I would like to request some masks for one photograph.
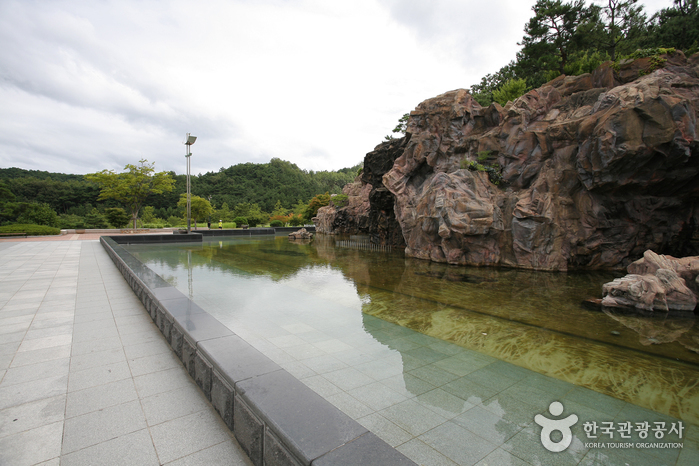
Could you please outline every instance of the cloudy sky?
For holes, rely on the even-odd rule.
[[[82,174],[107,169],[122,170],[125,164],[144,158],[156,163],[156,169],[186,173],[183,140],[187,131],[199,138],[192,147],[192,173],[202,173],[245,162],[265,163],[275,156],[309,170],[333,170],[355,165],[389,133],[400,117],[426,99],[456,88],[468,88],[513,59],[535,0],[221,0],[198,2],[182,0],[0,0],[0,166]],[[672,0],[641,0],[648,14],[672,5]]]

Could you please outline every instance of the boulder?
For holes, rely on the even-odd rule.
[[[290,233],[287,237],[291,240],[303,240],[312,239],[314,235],[313,234],[312,232],[308,232],[305,228],[301,228],[301,229],[295,232]]]
[[[644,257],[626,267],[629,274],[604,285],[603,292],[602,306],[611,307],[633,307],[639,309],[651,311],[657,310],[666,311],[674,310],[681,311],[693,311],[696,307],[698,298],[696,282],[699,275],[699,257],[689,257],[678,259],[671,256],[660,255],[649,250],[644,253]]]

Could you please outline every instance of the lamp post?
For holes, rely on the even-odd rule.
[[[189,135],[191,134],[187,132],[186,138],[184,143],[186,147],[186,151],[187,169],[187,234],[190,234],[191,230],[191,199],[190,176],[190,169],[191,165],[190,161],[191,153],[191,145],[195,143],[197,137]]]

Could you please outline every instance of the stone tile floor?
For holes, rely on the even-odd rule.
[[[247,465],[251,464],[225,425],[188,375],[100,244],[82,236],[83,241],[0,241],[0,465],[186,465]]]

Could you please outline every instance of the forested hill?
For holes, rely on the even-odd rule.
[[[217,209],[225,202],[231,207],[243,203],[258,204],[263,211],[271,212],[278,200],[286,208],[290,208],[301,200],[307,203],[315,194],[330,193],[340,193],[344,185],[354,180],[361,165],[334,171],[306,171],[289,162],[274,158],[268,163],[260,164],[246,163],[191,177],[192,194],[208,199],[211,195],[211,202]],[[71,213],[85,215],[81,212],[104,203],[97,200],[99,189],[82,176],[16,168],[0,168],[0,187],[6,186],[19,202],[29,202],[48,203],[58,214]],[[180,195],[186,192],[186,175],[171,174],[177,182],[171,193],[151,197],[146,203],[158,209],[175,210]],[[103,204],[113,205],[114,201],[108,201]]]
[[[300,200],[306,202],[317,194],[328,193],[341,193],[343,186],[354,180],[361,165],[342,169],[337,171],[323,171],[317,172],[302,170],[294,164],[274,157],[268,164],[247,163],[235,165],[216,173],[211,172],[198,176],[192,183],[192,193],[205,198],[212,196],[212,202],[217,206],[225,202],[231,207],[242,202],[257,203],[264,211],[271,212],[279,199],[285,208],[289,208]]]

